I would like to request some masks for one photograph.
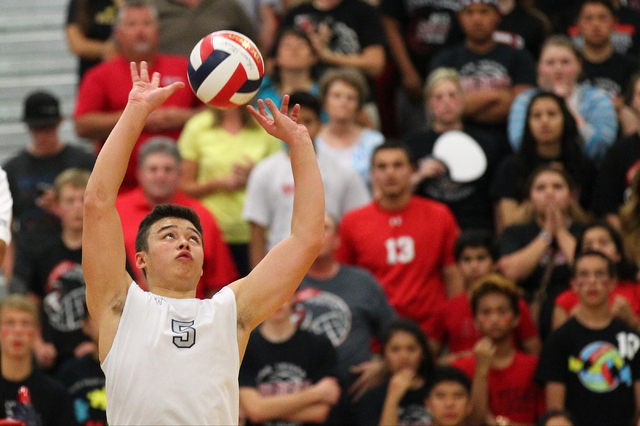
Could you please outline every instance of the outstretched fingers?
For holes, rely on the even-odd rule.
[[[263,111],[259,112],[252,106],[248,104],[247,109],[250,113],[263,128],[268,125],[266,118],[266,110],[264,109],[264,105],[260,99],[258,103],[259,108]]]
[[[149,79],[148,67],[146,61],[141,61],[140,66],[140,77],[143,82],[147,82],[151,81]]]
[[[294,107],[290,116],[291,120],[297,123],[299,113],[301,108],[299,104],[296,104]]]
[[[288,94],[285,94],[283,97],[282,102],[280,107],[280,111],[283,115],[287,115],[288,113],[289,100],[290,98]]]
[[[138,71],[136,63],[132,61],[131,63],[130,61],[130,67],[132,82],[135,83],[138,81],[140,81],[140,77]]]

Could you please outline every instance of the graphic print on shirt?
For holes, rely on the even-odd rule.
[[[616,335],[618,342],[618,348],[606,341],[597,341],[589,344],[581,350],[579,356],[569,358],[569,370],[577,375],[583,386],[593,392],[600,393],[611,392],[621,385],[628,387],[632,386],[631,368],[625,359],[632,360],[640,347],[640,339],[634,334],[621,332]]]
[[[256,377],[257,389],[262,396],[286,395],[299,392],[311,386],[311,381],[307,376],[307,372],[299,366],[293,363],[287,362],[281,362],[267,365],[260,369]]]
[[[433,423],[433,419],[432,418],[426,409],[424,405],[414,404],[406,406],[400,406],[398,409],[398,424],[402,426],[408,426],[429,425]]]
[[[52,269],[47,280],[46,291],[46,295],[43,300],[43,307],[50,324],[55,330],[63,332],[75,331],[80,329],[85,317],[85,298],[86,288],[81,265],[65,259]]]
[[[482,59],[475,62],[469,62],[462,66],[460,70],[461,84],[465,93],[472,93],[492,89],[499,89],[510,88],[512,85],[512,81],[507,70],[503,64],[494,60],[486,59]]]
[[[181,348],[191,348],[195,343],[196,335],[196,331],[193,327],[194,323],[194,320],[188,321],[179,321],[172,318],[171,327],[172,331],[177,335],[172,338],[174,346]]]
[[[312,332],[317,335],[323,335],[327,337],[335,348],[339,347],[346,339],[351,332],[352,322],[352,313],[347,303],[341,298],[335,294],[311,288],[308,288],[300,291],[296,294],[296,300],[302,303],[302,307],[296,309],[299,316],[299,325],[300,329]]]
[[[294,17],[294,23],[296,27],[304,31],[308,29],[314,28],[321,33],[327,33],[331,35],[329,45],[330,50],[337,53],[354,54],[360,53],[362,51],[357,32],[343,22],[335,21],[334,17],[328,16],[320,19],[312,14],[302,14]]]

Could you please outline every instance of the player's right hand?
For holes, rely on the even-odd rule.
[[[170,97],[176,91],[184,86],[184,82],[175,82],[168,86],[164,87],[159,87],[160,81],[160,74],[155,72],[150,80],[146,61],[140,62],[140,71],[134,61],[130,63],[130,67],[133,86],[130,92],[128,102],[129,105],[137,106],[142,108],[149,114]]]

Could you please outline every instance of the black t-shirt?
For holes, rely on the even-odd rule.
[[[59,232],[59,221],[55,216],[45,211],[36,205],[36,199],[41,195],[42,190],[51,188],[56,177],[67,168],[76,167],[92,171],[96,156],[76,146],[66,145],[58,154],[48,157],[37,157],[24,150],[6,162],[3,167],[6,173],[13,200],[13,209],[14,229],[17,233],[16,238],[16,244],[20,244],[30,233],[36,235],[36,239],[42,239],[42,232]]]
[[[627,201],[633,176],[640,168],[640,136],[636,133],[617,141],[609,148],[601,165],[597,180],[592,201],[592,208],[595,213],[599,215],[604,215],[610,213],[617,214],[619,209],[623,203]]]
[[[117,12],[117,7],[112,0],[96,0],[84,3],[90,6],[88,11],[89,17],[89,25],[85,31],[84,36],[91,40],[101,41],[105,41],[109,39],[112,33],[112,29],[116,22]],[[81,0],[71,0],[68,7],[66,24],[81,24],[79,15],[81,12],[79,9]],[[81,78],[88,69],[101,62],[98,60],[91,60],[80,58],[79,63],[78,75]]]
[[[630,423],[635,411],[635,403],[633,383],[640,378],[640,357],[637,352],[640,347],[640,336],[615,318],[606,328],[594,330],[586,327],[572,317],[561,327],[549,335],[540,358],[535,378],[539,383],[557,382],[566,384],[565,407],[573,414],[579,425],[625,425]]]
[[[524,289],[526,301],[531,301],[535,292],[540,288],[544,273],[549,262],[553,262],[553,268],[547,286],[540,313],[539,326],[541,337],[545,338],[551,330],[551,320],[555,298],[562,292],[568,289],[571,276],[570,268],[565,257],[554,242],[548,249],[532,273],[526,278],[517,284]],[[534,221],[526,224],[510,226],[504,229],[498,240],[500,257],[508,255],[523,249],[539,235],[541,229]],[[572,224],[569,228],[569,232],[576,237],[582,232],[582,225]]]
[[[519,50],[498,42],[491,51],[485,54],[479,54],[472,51],[463,43],[456,46],[443,48],[434,57],[430,65],[431,70],[441,67],[450,67],[456,69],[460,75],[461,84],[465,93],[475,93],[492,89],[510,89],[517,85],[529,85],[533,87],[536,82],[535,64],[531,55],[526,50]],[[480,123],[469,120],[469,122],[491,133],[492,137],[506,141],[506,116],[504,122],[493,124]]]
[[[302,30],[322,24],[326,24],[333,31],[329,46],[333,52],[349,54],[360,54],[364,48],[375,45],[384,45],[385,41],[381,20],[376,9],[361,0],[342,0],[335,8],[323,11],[317,9],[310,3],[302,4],[291,9],[285,16],[282,23],[282,27],[294,26]]]
[[[398,420],[400,425],[432,425],[432,418],[426,409],[424,402],[428,391],[428,385],[426,382],[421,388],[414,390],[408,390],[400,402],[398,410]],[[389,385],[389,379],[387,381],[365,393],[356,405],[356,424],[364,426],[377,425],[380,420]]]
[[[523,201],[528,194],[525,194],[526,188],[526,182],[529,176],[523,174],[519,165],[517,155],[514,154],[505,158],[499,166],[492,183],[490,192],[492,200],[497,201],[503,198],[515,199],[519,202]],[[590,209],[598,172],[594,163],[582,153],[579,162],[575,167],[576,173],[572,176],[578,186],[579,192],[579,203],[585,209]],[[539,166],[552,162],[562,162],[559,158],[549,158],[535,157],[532,171]]]
[[[42,331],[44,340],[53,343],[57,350],[60,363],[73,356],[73,351],[76,346],[89,339],[82,331],[81,327],[85,317],[85,283],[82,271],[82,249],[71,250],[66,247],[59,235],[45,243],[31,247],[27,250],[18,250],[14,270],[15,287],[25,288],[29,292],[34,294],[42,300]]]
[[[458,43],[463,41],[464,37],[456,16],[459,5],[457,0],[382,0],[379,7],[380,13],[396,20],[399,24],[410,59],[422,77],[426,78],[432,55],[444,46]]]
[[[289,340],[281,343],[272,343],[265,339],[257,328],[251,334],[239,373],[239,387],[254,387],[261,395],[268,396],[295,393],[305,389],[327,376],[336,376],[336,353],[330,341],[325,337],[301,330],[297,330]],[[268,422],[265,424],[292,425],[297,423],[279,421],[277,422]]]
[[[602,63],[593,63],[584,58],[582,61],[582,71],[584,78],[584,83],[603,89],[613,97],[624,95],[627,89],[631,76],[637,72],[640,66],[640,62],[635,56],[629,55],[624,55],[614,52],[613,55]]]
[[[76,425],[71,399],[67,391],[61,383],[38,370],[34,370],[28,378],[20,382],[7,381],[4,377],[0,377],[0,418],[22,418],[21,413],[28,410],[18,404],[18,390],[25,385],[29,391],[32,405],[36,412],[40,422],[38,426]],[[27,426],[33,425],[29,422]]]
[[[76,418],[79,424],[86,426],[106,426],[107,422],[106,415],[106,400],[105,377],[98,360],[97,361],[91,353],[81,358],[71,360],[64,364],[59,373],[59,378],[65,385],[73,400]]]
[[[501,159],[511,151],[510,145],[494,138],[485,131],[474,126],[465,126],[464,131],[476,141],[482,150],[486,161],[486,171],[474,181],[462,183],[454,182],[448,174],[430,179],[423,179],[416,188],[415,194],[446,203],[454,214],[459,225],[462,229],[475,228],[493,229],[493,205],[488,192],[496,169]],[[436,142],[441,135],[433,130],[429,131],[411,136],[406,141],[414,157],[413,162],[417,166],[425,159],[431,156]]]
[[[494,40],[511,46],[520,49],[525,49],[535,58],[539,57],[540,51],[545,38],[545,28],[544,24],[540,18],[530,13],[519,4],[516,5],[513,10],[507,14],[503,15],[494,36]]]

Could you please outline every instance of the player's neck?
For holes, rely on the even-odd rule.
[[[397,211],[402,210],[408,205],[412,195],[410,191],[406,191],[396,196],[382,196],[378,202],[381,209],[388,211]]]
[[[313,81],[311,77],[308,69],[297,69],[293,70],[280,70],[280,90],[281,94],[286,94],[301,90],[309,91],[313,85]]]
[[[57,131],[50,133],[46,133],[34,134],[32,143],[28,146],[28,152],[37,157],[44,157],[53,156],[61,152],[64,147],[64,145],[57,135]]]
[[[74,229],[64,228],[61,237],[64,244],[67,249],[72,250],[79,250],[82,246],[82,228],[78,230]]]
[[[495,341],[493,342],[496,348],[496,352],[493,358],[492,363],[492,367],[500,369],[509,367],[513,361],[515,354],[515,350],[512,339],[511,335],[509,334],[499,341]]]
[[[613,317],[607,302],[598,307],[588,306],[580,303],[576,309],[575,317],[578,322],[587,328],[592,329],[601,329],[605,328],[610,324]]]
[[[463,129],[463,125],[462,121],[457,121],[448,123],[439,121],[437,121],[433,123],[433,130],[438,133],[443,133],[452,130],[457,130],[462,131]]]
[[[496,47],[496,43],[491,36],[485,40],[474,40],[467,38],[465,42],[466,47],[474,53],[482,55],[490,52]]]
[[[330,256],[318,257],[311,266],[308,271],[307,275],[313,279],[322,280],[327,280],[335,277],[338,273],[340,269],[340,264],[336,260],[332,253]]]
[[[272,343],[280,343],[288,341],[295,333],[297,329],[296,325],[292,322],[290,317],[288,316],[278,320],[271,318],[264,322],[260,327],[259,331],[265,339]]]
[[[604,62],[612,56],[614,52],[613,46],[611,43],[607,43],[600,46],[589,45],[585,43],[582,53],[585,60],[589,61],[589,62],[598,64]]]
[[[33,368],[33,361],[31,356],[20,358],[13,357],[2,354],[1,359],[1,365],[2,377],[13,382],[19,382],[24,380],[32,374]]]

